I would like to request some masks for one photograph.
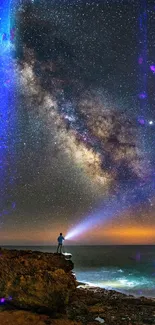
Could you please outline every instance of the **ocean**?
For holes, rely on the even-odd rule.
[[[137,296],[155,297],[155,246],[70,246],[66,246],[64,251],[71,253],[75,268],[74,267],[74,272],[78,281],[94,286],[98,286],[102,288],[110,289]],[[5,246],[5,248],[14,249],[28,249],[46,252],[56,252],[56,247],[52,246],[37,246],[33,247],[31,246],[25,247],[9,246]]]

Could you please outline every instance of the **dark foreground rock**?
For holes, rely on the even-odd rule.
[[[51,319],[49,316],[45,315],[38,315],[34,313],[26,311],[4,311],[0,313],[0,325],[82,325],[81,323],[74,321],[69,320],[64,318],[60,319]]]
[[[2,249],[0,251],[0,295],[11,302],[15,307],[44,311],[46,310],[52,313],[65,310],[65,308],[68,303],[73,292],[75,291],[76,285],[75,279],[70,271],[73,269],[73,263],[70,261],[66,261],[64,257],[56,254],[27,251],[10,250]]]
[[[94,325],[100,324],[109,325],[144,325],[155,324],[155,301],[143,297],[137,298],[109,290],[87,287],[78,288],[76,280],[72,274],[73,264],[71,261],[66,261],[64,257],[56,254],[27,251],[18,251],[14,250],[10,251],[1,248],[0,253],[0,299],[1,303],[0,312],[0,325]]]
[[[99,320],[97,321],[93,321],[97,318],[103,321],[103,324],[108,325],[142,325],[155,324],[155,301],[152,299],[148,299],[144,297],[138,298],[133,297],[135,296],[128,296],[124,294],[111,290],[99,289],[101,288],[84,287],[86,288],[77,288],[76,292],[76,296],[72,298],[72,302],[67,310],[68,312],[68,317],[77,321],[81,321],[83,324],[87,324],[91,325],[100,324]]]

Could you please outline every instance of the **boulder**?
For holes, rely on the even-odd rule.
[[[71,271],[74,267],[73,263],[69,260],[66,261],[64,256],[50,253],[45,253],[34,251],[34,252],[26,250],[12,250],[0,249],[0,298],[2,303],[4,300],[11,300],[11,304],[19,308],[43,311],[49,311],[50,313],[61,312],[65,310],[65,306],[68,304],[71,297],[76,288],[76,281]]]

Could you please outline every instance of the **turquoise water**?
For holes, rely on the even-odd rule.
[[[103,288],[112,289],[128,294],[132,294],[136,296],[144,296],[155,297],[155,246],[77,246],[71,247],[67,246],[64,251],[72,253],[73,257],[72,258],[75,267],[74,270],[78,281],[101,287]],[[39,250],[45,252],[55,252],[55,247],[38,246],[40,247],[13,247],[20,249],[26,249]]]

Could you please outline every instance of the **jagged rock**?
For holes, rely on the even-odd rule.
[[[75,290],[76,284],[74,277],[70,271],[73,269],[73,263],[70,261],[66,261],[63,256],[47,253],[1,249],[0,252],[0,296],[8,299],[12,298],[11,303],[18,307],[22,308],[38,310],[42,311],[47,310],[51,312],[63,311],[68,303],[72,294]]]
[[[81,320],[83,324],[91,324],[96,325],[94,319],[100,318],[104,319],[106,325],[140,325],[144,325],[155,324],[155,300],[142,297],[138,298],[131,296],[127,296],[124,294],[117,292],[113,290],[107,290],[99,288],[91,287],[86,287],[82,288],[76,288],[76,297],[73,296],[73,299],[76,299],[76,303],[79,307],[82,306],[80,317],[79,316],[80,311],[76,312],[74,309],[74,320]],[[83,313],[84,308],[84,303],[89,313]],[[70,306],[71,310],[74,304],[73,301]],[[84,323],[83,318],[86,318]]]

